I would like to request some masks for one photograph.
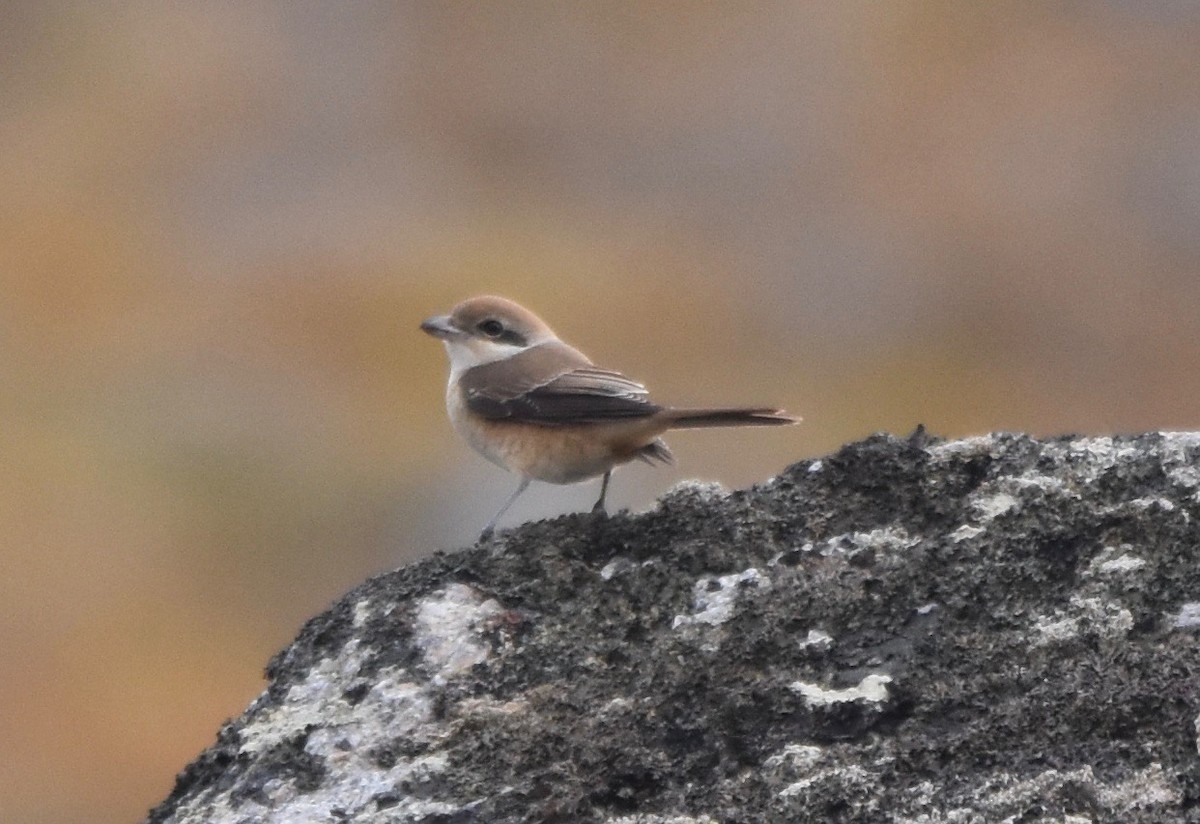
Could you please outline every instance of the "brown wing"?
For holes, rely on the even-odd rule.
[[[460,384],[468,410],[490,420],[508,420],[551,426],[596,423],[649,416],[661,411],[661,407],[648,401],[646,388],[616,372],[595,367],[580,353],[564,344],[556,342],[533,347],[504,360],[472,368],[463,373]]]

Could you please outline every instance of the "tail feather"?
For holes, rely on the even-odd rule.
[[[674,464],[675,460],[673,454],[666,444],[662,439],[657,439],[638,450],[636,458],[650,465],[654,465],[656,461],[668,465]]]
[[[663,413],[670,422],[670,428],[688,428],[742,426],[762,426],[796,424],[800,422],[801,418],[789,415],[782,410],[764,407],[762,408],[719,408],[697,409],[668,409]]]

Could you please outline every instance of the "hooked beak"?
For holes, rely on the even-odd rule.
[[[452,323],[449,316],[436,316],[427,319],[420,324],[421,330],[434,337],[445,340],[461,336],[462,332]]]

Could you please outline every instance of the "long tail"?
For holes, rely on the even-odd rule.
[[[796,424],[800,422],[801,418],[789,415],[780,409],[765,408],[720,408],[698,409],[667,409],[662,413],[670,423],[670,428],[688,428],[742,426],[762,426]]]

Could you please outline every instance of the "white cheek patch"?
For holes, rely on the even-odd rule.
[[[516,354],[527,347],[476,338],[471,338],[466,340],[446,340],[444,343],[449,357],[451,369],[451,379],[455,378],[464,371],[474,367],[504,359]]]

